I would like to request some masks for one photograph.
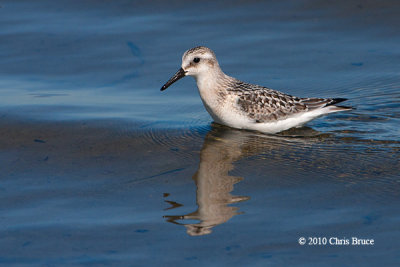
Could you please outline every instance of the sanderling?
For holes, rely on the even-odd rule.
[[[255,130],[266,133],[277,133],[295,127],[299,127],[313,119],[325,114],[342,111],[351,110],[351,107],[334,106],[336,104],[346,100],[345,98],[301,98],[293,96],[265,87],[253,84],[246,83],[229,76],[224,73],[221,69],[214,53],[211,49],[203,46],[199,46],[188,50],[183,54],[181,67],[175,75],[162,86],[161,91],[162,91],[181,78],[185,76],[193,76],[196,80],[200,95],[204,106],[215,122],[235,128],[242,129]]]

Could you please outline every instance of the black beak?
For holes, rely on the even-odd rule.
[[[179,80],[180,79],[185,76],[185,72],[181,67],[174,75],[174,76],[169,79],[162,87],[160,90],[162,91],[166,89],[175,82]]]

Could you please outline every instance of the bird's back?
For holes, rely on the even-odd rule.
[[[265,87],[253,84],[246,83],[233,78],[227,85],[226,89],[229,94],[236,96],[236,107],[238,111],[242,113],[255,123],[262,123],[275,122],[299,115],[303,113],[312,112],[318,109],[330,108],[320,113],[328,113],[352,109],[347,107],[341,107],[333,106],[347,99],[341,98],[301,98],[290,95]],[[317,114],[320,112],[315,112],[313,113]]]

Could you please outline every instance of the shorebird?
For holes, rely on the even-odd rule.
[[[300,98],[265,87],[240,81],[225,74],[221,69],[214,53],[211,49],[203,46],[199,46],[188,50],[183,54],[181,68],[162,86],[161,91],[166,89],[175,82],[186,76],[193,76],[196,80],[197,86],[203,103],[206,109],[216,123],[222,124],[233,128],[259,131],[265,133],[277,133],[295,127],[300,127],[306,123],[322,115],[342,111],[351,110],[351,107],[336,106],[335,104],[345,101],[345,98]]]

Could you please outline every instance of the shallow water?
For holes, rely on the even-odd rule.
[[[394,1],[352,1],[329,3],[324,1],[228,2],[139,2],[119,1],[105,2],[83,1],[5,1],[0,8],[0,153],[1,180],[0,263],[4,265],[166,265],[305,265],[362,264],[396,266],[400,261],[397,251],[400,238],[399,224],[400,80],[400,35],[399,4]],[[322,117],[309,123],[306,127],[271,136],[214,125],[203,107],[192,78],[184,78],[162,93],[158,89],[180,66],[180,57],[185,50],[196,45],[206,45],[214,50],[225,72],[242,80],[260,84],[301,97],[345,97],[356,110]],[[374,246],[298,245],[299,237],[374,238]]]

